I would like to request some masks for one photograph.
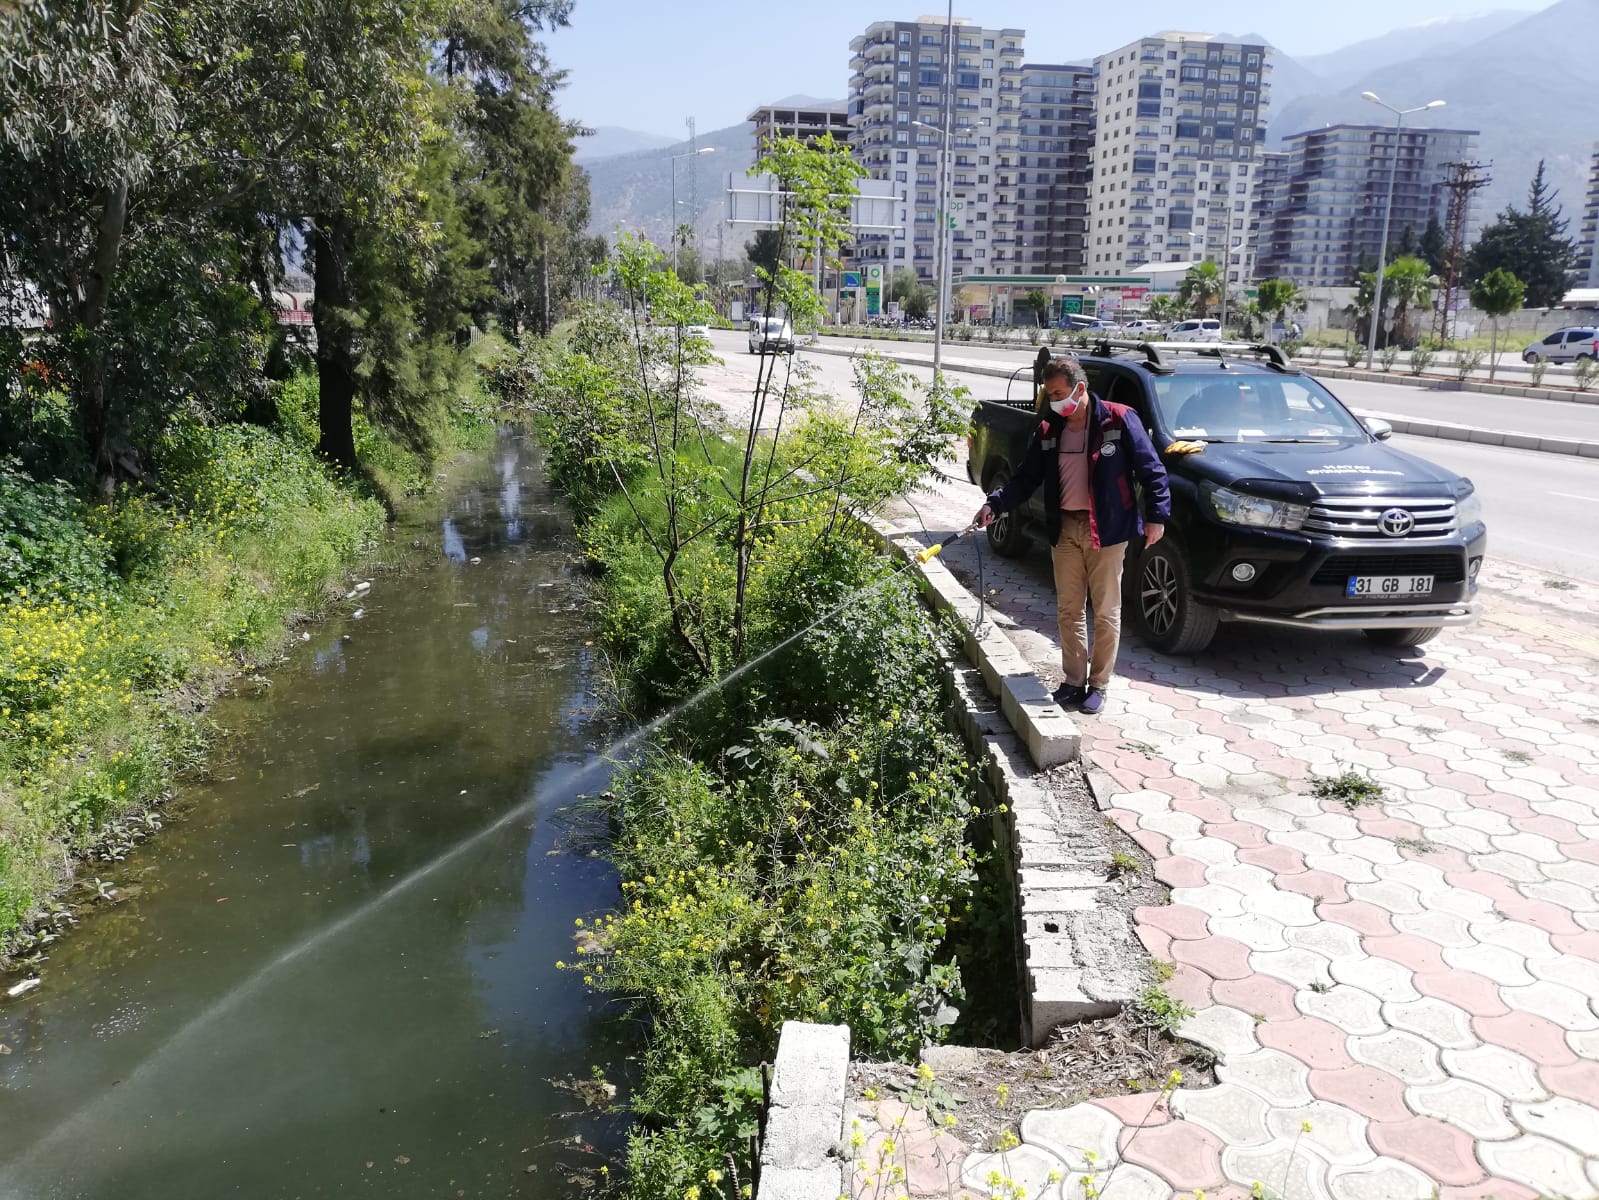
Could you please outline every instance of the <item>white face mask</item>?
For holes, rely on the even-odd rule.
[[[1079,395],[1078,389],[1074,389],[1068,396],[1059,400],[1050,400],[1049,405],[1052,411],[1058,416],[1065,418],[1071,417],[1082,403],[1083,396]]]

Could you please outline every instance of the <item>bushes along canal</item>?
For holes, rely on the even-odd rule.
[[[839,515],[845,496],[866,506],[915,487],[963,416],[958,395],[918,392],[908,375],[881,361],[861,362],[856,402],[843,413],[793,380],[773,383],[767,415],[778,416],[778,437],[735,429],[697,397],[692,370],[710,349],[670,331],[698,310],[672,278],[628,258],[626,246],[618,269],[625,286],[650,295],[655,328],[611,308],[584,311],[563,344],[539,346],[499,377],[504,395],[534,411],[557,478],[578,509],[580,534],[601,578],[602,619],[620,704],[640,718],[659,714],[855,597],[842,611],[729,686],[675,712],[648,755],[624,770],[608,795],[622,892],[617,908],[578,929],[568,968],[626,1003],[650,1031],[634,1095],[628,1188],[637,1197],[731,1196],[747,1182],[760,1085],[756,1065],[770,1058],[785,1019],[849,1023],[858,1055],[909,1058],[947,1032],[963,994],[952,945],[969,912],[977,861],[967,839],[976,787],[963,747],[947,726],[935,643],[942,636],[914,591]]]

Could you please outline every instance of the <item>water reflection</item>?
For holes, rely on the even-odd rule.
[[[548,1194],[571,1135],[609,1146],[607,1132],[563,1115],[570,1101],[546,1080],[608,1067],[623,1050],[575,980],[552,968],[569,950],[572,921],[609,905],[615,886],[604,861],[563,854],[553,811],[570,797],[561,783],[597,740],[582,613],[573,611],[572,547],[532,449],[507,439],[430,522],[396,531],[396,546],[423,543],[406,573],[378,577],[351,642],[336,621],[316,631],[262,695],[219,705],[217,719],[233,733],[211,785],[186,788],[167,829],[117,875],[127,901],[96,912],[44,964],[44,988],[0,1010],[0,1037],[15,1053],[0,1060],[0,1196],[124,1197],[394,1194]],[[260,971],[530,799],[530,812],[269,975]],[[214,1020],[195,1020],[251,980],[242,998]]]

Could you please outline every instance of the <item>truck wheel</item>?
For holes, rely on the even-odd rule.
[[[1372,643],[1379,646],[1400,648],[1420,645],[1429,642],[1438,636],[1441,631],[1440,627],[1429,627],[1383,628],[1365,629],[1364,634]]]
[[[1025,540],[1022,530],[1022,519],[1019,513],[998,514],[985,530],[990,547],[998,555],[1009,558],[1020,557],[1025,551]],[[984,490],[991,492],[1009,482],[1009,473],[1001,468],[993,474]]]
[[[1135,616],[1142,636],[1157,649],[1167,654],[1190,654],[1202,651],[1211,643],[1219,621],[1217,609],[1194,600],[1190,571],[1183,550],[1169,537],[1142,552],[1138,559],[1132,596]]]

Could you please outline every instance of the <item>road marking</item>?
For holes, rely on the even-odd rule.
[[[1562,498],[1587,501],[1593,503],[1599,503],[1599,497],[1588,496],[1561,492],[1549,492],[1550,495]]]

